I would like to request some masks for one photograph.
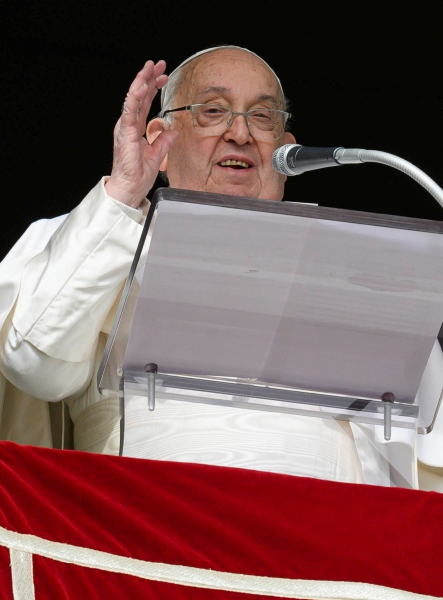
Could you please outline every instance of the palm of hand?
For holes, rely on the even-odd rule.
[[[158,91],[167,81],[167,76],[163,74],[166,66],[163,60],[154,65],[153,61],[148,61],[136,77],[129,90],[123,108],[122,115],[116,125],[114,132],[114,156],[112,174],[106,185],[107,192],[116,199],[130,206],[137,207],[154,184],[161,164],[169,149],[178,136],[177,132],[171,130],[162,132],[151,145],[144,136],[146,121],[153,99]]]

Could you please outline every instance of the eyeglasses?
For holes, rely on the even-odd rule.
[[[292,116],[289,113],[274,109],[264,109],[266,108],[253,109],[246,112],[235,112],[228,108],[217,104],[195,104],[169,110],[161,111],[158,117],[163,118],[166,114],[180,111],[191,110],[193,126],[196,132],[204,136],[214,136],[221,135],[226,132],[231,125],[235,116],[244,116],[246,121],[249,132],[253,138],[268,141],[278,139],[284,132],[287,120]]]

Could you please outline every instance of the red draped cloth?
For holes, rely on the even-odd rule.
[[[331,482],[292,476],[194,464],[151,461],[27,447],[4,442],[0,446],[0,526],[9,531],[33,535],[44,539],[152,562],[195,567],[207,570],[301,580],[362,582],[433,596],[443,596],[443,494]],[[121,598],[234,600],[272,597],[178,585],[69,564],[33,554],[35,599],[106,599]],[[0,546],[0,598],[13,598],[9,550]]]

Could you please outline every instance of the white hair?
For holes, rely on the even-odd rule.
[[[277,82],[281,94],[282,102],[282,111],[287,109],[288,102],[284,94],[280,80],[272,68],[257,54],[245,48],[233,45],[220,45],[203,50],[196,53],[181,63],[169,76],[167,84],[162,88],[161,95],[161,109],[160,117],[163,113],[163,111],[171,109],[184,75],[183,68],[184,67],[196,59],[205,54],[219,50],[231,49],[245,51],[255,56],[265,64],[273,74]],[[165,118],[172,117],[169,113]]]

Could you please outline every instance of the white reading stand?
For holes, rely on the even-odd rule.
[[[98,375],[99,390],[105,395],[121,394],[121,455],[157,458],[154,437],[177,423],[189,430],[189,436],[198,435],[199,416],[224,407],[236,408],[243,415],[282,413],[356,423],[390,467],[385,485],[414,486],[415,436],[431,432],[440,403],[443,384],[437,377],[426,394],[417,394],[433,349],[438,354],[437,336],[443,321],[443,223],[423,220],[170,189],[159,189],[154,196]],[[223,457],[209,455],[202,462],[255,468],[255,459],[236,461],[236,450],[228,446]],[[231,426],[221,418],[218,435]]]

